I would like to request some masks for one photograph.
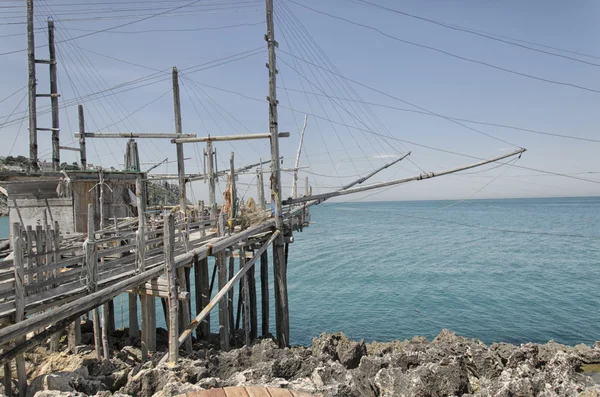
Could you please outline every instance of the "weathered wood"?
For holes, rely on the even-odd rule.
[[[191,321],[190,313],[188,305],[189,299],[180,303],[180,323],[178,329],[183,329]],[[180,266],[177,270],[177,274],[179,285],[179,290],[182,292],[178,294],[178,300],[181,293],[190,295],[187,289],[187,281],[186,268]],[[192,340],[191,335],[186,340],[184,344],[184,348],[187,354],[190,354],[192,351]]]
[[[257,315],[257,297],[256,288],[255,269],[255,265],[248,270],[246,274],[248,283],[249,305],[250,327],[250,338],[253,342],[258,336]]]
[[[68,334],[67,338],[68,348],[71,353],[74,354],[77,346],[81,344],[81,321],[79,316],[77,319],[71,323],[68,327]]]
[[[92,204],[88,202],[88,212],[87,231],[88,235],[86,245],[86,262],[88,282],[88,289],[91,291],[97,291],[97,264],[96,247],[94,241],[95,237],[94,228],[94,212]],[[98,307],[94,307],[92,310],[94,336],[96,357],[99,361],[102,356],[102,345],[100,323],[100,315]]]
[[[269,292],[269,279],[268,272],[269,274],[268,263],[268,254],[265,250],[260,257],[260,267],[261,289],[261,312],[262,332],[262,336],[266,336],[270,333],[269,328],[269,317],[270,313],[269,308],[269,301],[270,297]]]
[[[8,397],[12,397],[13,396],[12,387],[12,370],[11,366],[9,362],[8,362],[3,365],[3,375],[4,373],[3,380],[4,392]]]
[[[213,149],[212,142],[208,141],[206,144],[207,168],[208,179],[209,189],[209,207],[211,219],[215,219],[217,214],[216,195],[215,173],[214,158],[215,153]]]
[[[81,167],[84,171],[87,167],[86,140],[85,137],[85,129],[84,112],[83,105],[79,104],[78,107],[78,115],[79,129],[82,133],[79,138],[80,154],[80,161]]]
[[[196,137],[190,138],[176,137],[170,141],[173,143],[180,144],[185,143],[210,142],[227,141],[246,140],[263,139],[267,139],[271,138],[271,133],[264,133],[262,134],[250,134],[234,135],[218,136]],[[290,132],[281,132],[278,136],[282,138],[286,138],[290,136]]]
[[[25,308],[24,271],[23,254],[21,232],[21,226],[17,223],[13,223],[12,228],[14,259],[15,291],[15,310],[14,321],[17,324],[25,319]],[[20,355],[16,357],[16,365],[18,381],[19,397],[24,397],[26,392],[27,384],[27,376],[25,366],[24,356]],[[16,339],[17,344],[26,342],[25,335]]]
[[[215,296],[209,303],[191,322],[181,334],[179,338],[179,342],[180,344],[198,327],[201,322],[217,304],[224,300],[229,290],[236,284],[251,266],[252,268],[258,257],[257,255],[249,261],[245,263],[244,268],[237,272],[233,279],[229,280],[225,286],[219,290]],[[266,250],[271,243],[277,238],[279,231],[275,231],[271,237],[256,254],[259,255]],[[160,361],[165,362],[168,356],[164,356]]]
[[[48,20],[47,23],[48,29],[49,51],[49,58],[50,62],[49,66],[50,76],[51,111],[52,125],[52,155],[53,171],[60,171],[60,141],[59,134],[60,130],[59,121],[58,85],[57,74],[57,67],[56,62],[54,34],[54,20]]]
[[[200,296],[199,305],[197,305],[196,310],[198,313],[206,307],[210,301],[209,271],[208,258],[198,259],[195,257],[197,261],[198,272],[200,280],[196,284],[196,291],[198,291]],[[200,325],[198,339],[208,342],[210,341],[210,315],[207,315]]]
[[[228,319],[230,332],[234,335],[234,343],[237,348],[237,340],[235,337],[235,331],[237,327],[234,322],[234,287],[229,291],[227,300],[228,312]],[[235,273],[235,259],[233,255],[233,251],[230,251],[229,254],[228,280],[230,280],[234,277]]]
[[[169,290],[169,297],[168,301],[169,307],[169,362],[174,363],[178,362],[179,342],[178,344],[179,331],[178,320],[179,302],[177,298],[177,282],[174,255],[174,247],[175,231],[173,215],[169,214],[164,221],[164,228],[165,232],[164,239],[165,265],[165,278],[167,279]]]
[[[183,213],[186,214],[187,203],[186,192],[186,181],[185,174],[184,155],[183,144],[179,143],[176,146],[177,163],[179,182],[179,198],[180,208]],[[174,105],[175,127],[176,134],[181,135],[182,133],[182,122],[180,101],[180,97],[178,75],[178,71],[176,67],[173,67],[172,72],[173,99]]]
[[[284,244],[283,237],[281,236],[274,242],[273,249],[273,263],[275,298],[276,330],[276,337],[279,347],[282,348],[289,346],[289,320],[287,286],[287,272],[284,251]]]
[[[228,351],[230,343],[228,307],[228,300],[225,298],[219,302],[219,329],[221,349],[223,351]],[[228,282],[226,259],[225,253],[221,252],[216,255],[215,259],[218,265],[218,287],[220,291]]]
[[[37,127],[36,100],[36,87],[37,83],[36,78],[35,53],[34,26],[34,19],[33,0],[27,0],[27,34],[28,46],[27,50],[28,66],[28,80],[29,126],[29,134],[30,162],[34,171],[39,171],[38,160]],[[24,395],[24,391],[19,390],[19,393]]]
[[[256,171],[257,185],[257,199],[258,205],[260,210],[265,210],[265,203],[264,190],[263,177],[262,166],[261,169]]]
[[[109,307],[108,302],[102,305],[102,345],[103,355],[105,360],[110,360],[109,339],[109,320],[110,322],[109,315]]]
[[[292,197],[296,199],[298,195],[297,190],[298,177],[299,165],[300,157],[303,144],[303,141],[306,128],[308,115],[305,114],[303,126],[301,133],[298,151],[296,156],[292,182]]]
[[[245,341],[246,346],[251,346],[251,336],[250,307],[250,299],[248,277],[248,273],[251,269],[248,269],[242,278],[243,288],[241,292],[242,293],[243,307],[243,322]],[[239,252],[239,257],[240,269],[244,269],[246,261],[244,249],[240,247]]]
[[[142,138],[157,139],[173,139],[188,138],[192,138],[196,137],[196,134],[184,134],[162,133],[131,133],[109,132],[85,132],[84,134],[86,138],[103,138],[107,139],[122,138],[134,138],[138,139]],[[77,138],[81,137],[81,132],[75,132],[74,136]]]

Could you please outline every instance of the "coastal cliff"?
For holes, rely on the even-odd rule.
[[[140,349],[127,345],[131,342],[122,332],[112,338],[113,355],[110,361],[96,361],[90,345],[78,346],[78,354],[59,353],[49,354],[44,346],[26,355],[30,384],[27,396],[99,396],[166,397],[216,387],[250,385],[288,388],[321,396],[423,396],[565,396],[598,397],[600,386],[594,382],[600,362],[600,343],[570,347],[557,343],[512,345],[504,343],[484,344],[478,340],[464,338],[444,329],[431,343],[421,336],[408,341],[376,342],[349,341],[343,334],[323,334],[313,340],[312,346],[278,349],[271,339],[260,340],[250,347],[244,347],[227,352],[220,352],[211,346],[196,345],[192,354],[182,358],[176,367],[156,363],[162,354],[156,354],[153,361],[142,363]],[[159,342],[164,341],[166,332],[161,330]],[[90,344],[92,336],[88,334],[84,341]]]

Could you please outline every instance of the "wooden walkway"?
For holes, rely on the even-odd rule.
[[[180,395],[176,397],[315,397],[309,394],[292,390],[281,388],[267,388],[252,386],[245,387],[228,387],[188,393]]]

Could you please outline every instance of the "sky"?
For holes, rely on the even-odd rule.
[[[520,159],[438,178],[401,185],[391,189],[349,196],[342,200],[399,200],[574,196],[600,195],[600,84],[599,3],[595,1],[437,0],[275,0],[275,33],[278,44],[279,131],[290,131],[291,137],[279,140],[284,167],[293,167],[305,113],[309,114],[299,172],[301,193],[307,176],[314,193],[331,191],[410,151],[409,158],[377,175],[371,182],[381,182],[429,172],[438,172],[524,148],[528,149]],[[180,71],[183,132],[201,136],[268,132],[265,2],[252,0],[161,1],[153,0],[36,0],[36,58],[48,58],[46,20],[52,16],[56,26],[60,104],[61,145],[77,147],[77,103],[84,104],[87,132],[175,132],[170,70],[175,65]],[[27,106],[27,70],[24,1],[0,0],[0,119],[1,155],[28,155]],[[229,167],[229,153],[234,151],[236,167],[270,158],[268,140],[216,144],[219,171]],[[176,173],[175,148],[168,140],[138,140],[144,170],[166,158],[170,160],[152,173]],[[88,140],[88,162],[106,167],[121,167],[126,139]],[[203,144],[185,145],[186,172],[203,173]],[[245,199],[256,196],[255,173],[240,176],[237,189]],[[38,98],[38,127],[50,127],[48,98]],[[49,92],[48,66],[37,65],[38,93]],[[50,160],[50,133],[38,132],[40,158]],[[195,181],[188,193],[192,201],[207,199],[207,184]],[[62,151],[61,161],[78,162],[77,152]],[[283,172],[283,190],[290,195],[292,175]]]

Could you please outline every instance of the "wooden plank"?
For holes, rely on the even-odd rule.
[[[242,298],[243,302],[243,324],[245,339],[245,345],[250,347],[251,343],[251,333],[250,329],[251,325],[250,320],[250,299],[248,277],[248,273],[250,269],[242,276],[243,288]],[[246,260],[245,254],[243,248],[240,248],[239,253],[239,257],[240,269],[243,269],[245,264]]]
[[[246,391],[244,387],[228,387],[223,389],[227,397],[249,397],[249,395]]]
[[[254,386],[247,386],[245,387],[247,394],[251,397],[271,397],[266,388]]]

